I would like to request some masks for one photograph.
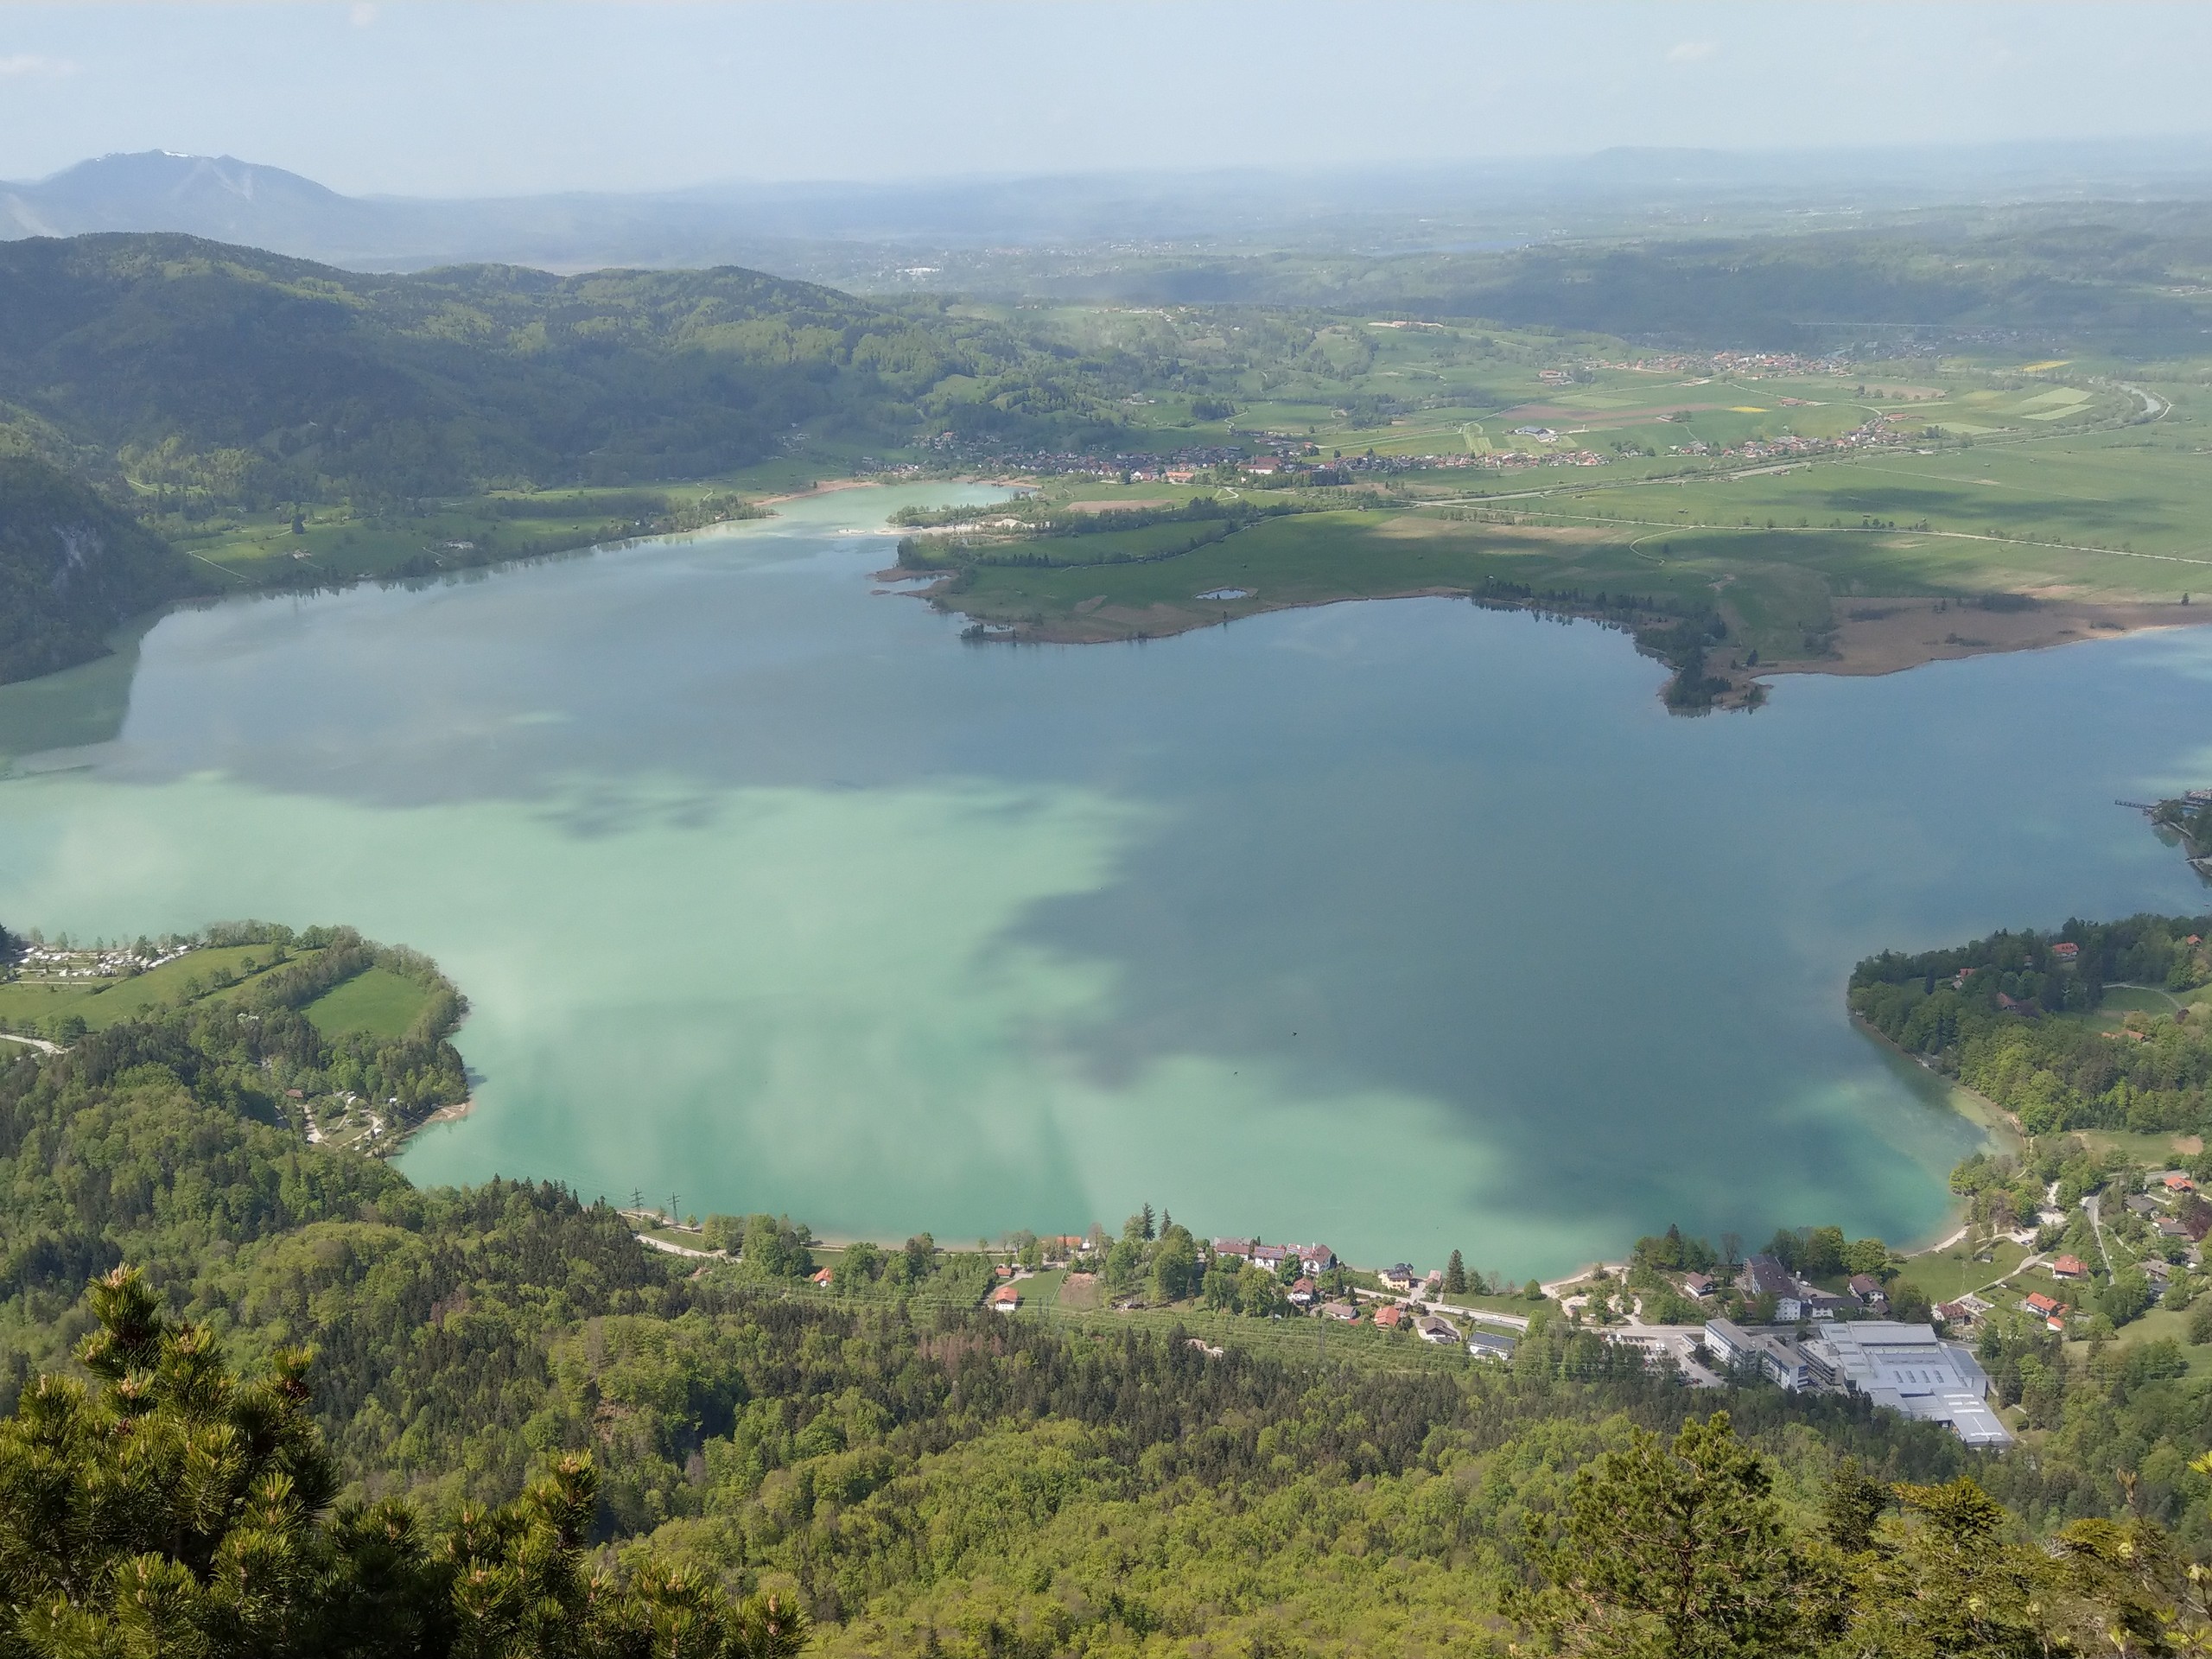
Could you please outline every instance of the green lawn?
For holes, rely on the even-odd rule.
[[[2030,1252],[2008,1241],[1999,1241],[1987,1261],[1978,1260],[1964,1243],[1937,1253],[1913,1257],[1899,1274],[1898,1283],[1914,1284],[1928,1294],[1932,1301],[1951,1301],[1967,1293],[1980,1290],[2015,1270]]]
[[[430,1001],[431,993],[416,982],[385,968],[372,967],[345,981],[305,1008],[306,1015],[327,1038],[351,1032],[364,1033],[385,1041],[402,1038]]]
[[[2118,1330],[2114,1345],[2124,1348],[2161,1339],[2171,1339],[2181,1344],[2190,1363],[2190,1375],[2196,1377],[2212,1374],[2212,1345],[2191,1346],[2188,1338],[2188,1313],[2155,1308]],[[2069,1357],[2078,1363],[2086,1362],[2088,1349],[2086,1341],[2070,1341],[2065,1345]]]

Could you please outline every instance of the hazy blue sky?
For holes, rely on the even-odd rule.
[[[0,4],[0,178],[35,178],[92,154],[149,148],[232,155],[291,168],[346,191],[447,194],[679,185],[720,178],[824,178],[1465,157],[1643,144],[1746,148],[2203,132],[2211,129],[2212,7],[2195,5],[1698,3],[537,3]]]

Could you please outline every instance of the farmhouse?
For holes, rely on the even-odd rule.
[[[2052,1262],[2050,1270],[2055,1277],[2064,1280],[2080,1280],[2088,1277],[2088,1268],[2080,1259],[2069,1254],[2062,1254]]]
[[[1021,1291],[1014,1285],[1011,1283],[1001,1286],[993,1291],[988,1299],[988,1305],[994,1311],[1010,1313],[1018,1310],[1022,1300]]]
[[[1378,1329],[1395,1330],[1400,1327],[1406,1317],[1406,1310],[1393,1303],[1378,1309],[1373,1316],[1373,1323]]]
[[[1434,1316],[1426,1316],[1416,1320],[1416,1330],[1424,1341],[1440,1344],[1457,1344],[1460,1339],[1460,1332],[1447,1321]]]
[[[1863,1308],[1885,1309],[1887,1306],[1886,1293],[1878,1281],[1866,1273],[1852,1275],[1848,1287]]]

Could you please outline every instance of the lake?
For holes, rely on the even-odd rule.
[[[1879,680],[1789,677],[1758,713],[1673,719],[1655,697],[1662,673],[1617,632],[1428,599],[1289,612],[1147,645],[1032,648],[963,642],[959,623],[868,579],[893,557],[883,516],[901,502],[988,499],[938,486],[827,493],[770,521],[427,585],[232,601],[166,617],[125,656],[0,693],[0,919],[87,938],[190,930],[222,918],[342,923],[432,953],[473,999],[459,1046],[480,1081],[472,1116],[421,1135],[402,1163],[422,1183],[539,1176],[697,1211],[783,1211],[830,1236],[962,1239],[1118,1224],[1146,1201],[1202,1231],[1323,1241],[1351,1258],[1550,1275],[1667,1224],[1761,1240],[1777,1224],[1829,1224],[1903,1242],[1942,1225],[1947,1168],[1980,1141],[1927,1077],[1851,1028],[1841,993],[1858,957],[2081,916],[2203,907],[2202,887],[2139,818],[2112,804],[2212,779],[2212,639],[2196,630],[1926,667]]]

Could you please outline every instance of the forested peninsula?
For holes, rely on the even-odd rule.
[[[1996,1103],[2032,1135],[2068,1129],[2205,1132],[2212,1124],[2212,1020],[2190,994],[2212,982],[2212,917],[2177,918],[2143,915],[2105,925],[2071,920],[2056,933],[1999,932],[1954,949],[1910,955],[1885,952],[1857,965],[1848,993],[1852,1011],[1885,1037]]]
[[[549,1185],[419,1190],[367,1147],[330,1135],[321,1103],[373,1087],[418,1109],[463,1084],[446,1039],[464,1005],[425,960],[342,931],[251,926],[129,945],[10,938],[11,997],[79,998],[0,1064],[0,1610],[13,1650],[309,1654],[721,1655],[1620,1651],[1759,1655],[2164,1652],[2207,1634],[2192,1562],[2212,1538],[2202,1385],[2157,1345],[2095,1352],[2069,1384],[2063,1421],[2000,1457],[1841,1395],[1789,1395],[1745,1376],[1705,1394],[1574,1318],[1539,1319],[1504,1364],[1427,1349],[1286,1350],[1266,1319],[1233,1321],[1217,1343],[1154,1323],[1012,1316],[982,1307],[991,1262],[918,1238],[893,1251],[847,1250],[819,1284],[805,1227],[767,1216],[716,1224],[715,1255],[648,1249],[634,1217]],[[86,951],[133,962],[87,995],[38,976]],[[1162,1225],[1161,1260],[1188,1229]]]

